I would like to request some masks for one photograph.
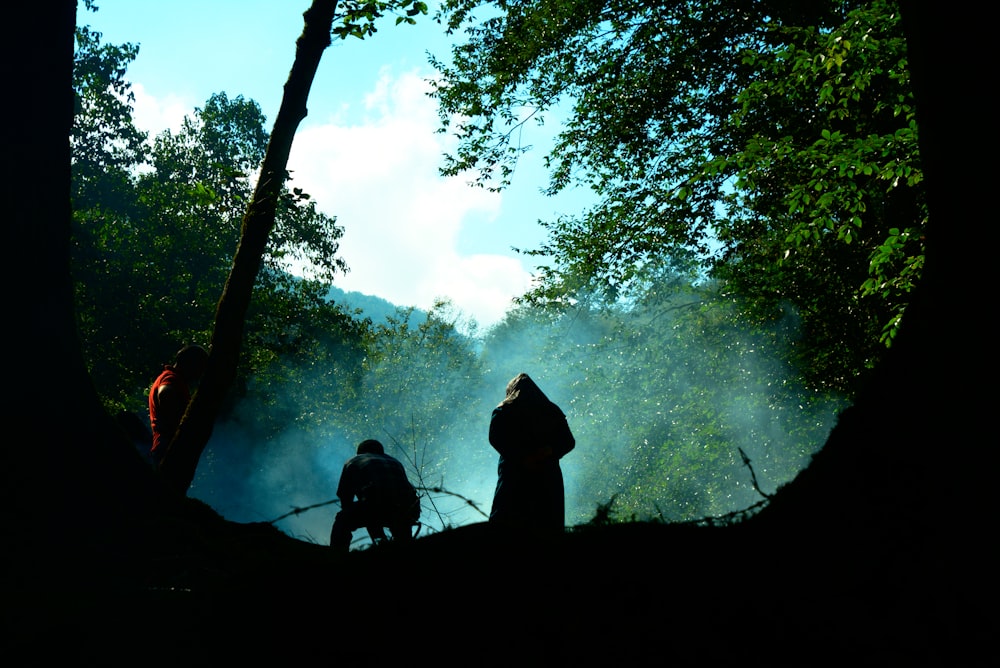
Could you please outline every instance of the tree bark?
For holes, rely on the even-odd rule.
[[[49,584],[72,571],[66,568],[46,569],[50,559],[71,561],[71,555],[98,553],[122,527],[151,511],[165,498],[164,489],[123,432],[104,409],[86,367],[76,326],[71,269],[70,131],[75,107],[72,84],[76,0],[59,0],[26,7],[19,14],[18,27],[3,44],[4,80],[10,93],[1,127],[5,240],[9,256],[2,266],[5,300],[4,421],[6,430],[0,463],[5,544],[1,559],[21,564],[23,570],[3,568],[5,578],[12,578],[21,586],[30,586],[30,574],[40,574]]]
[[[842,413],[822,450],[796,479],[778,492],[771,505],[749,524],[780,536],[795,535],[794,546],[823,556],[830,563],[863,563],[873,581],[891,571],[907,596],[955,596],[963,610],[976,610],[972,601],[989,552],[983,514],[989,512],[993,467],[983,465],[984,446],[993,430],[989,424],[993,357],[991,343],[983,347],[975,321],[976,310],[992,303],[981,292],[992,280],[984,274],[992,265],[985,255],[994,246],[980,242],[983,194],[991,191],[992,172],[969,161],[968,151],[993,124],[983,86],[963,86],[962,72],[979,61],[972,55],[987,44],[981,23],[956,10],[943,13],[918,0],[902,0],[901,8],[916,103],[921,160],[925,175],[929,214],[924,275],[911,297],[896,341],[852,406]],[[941,591],[943,573],[952,579],[949,592]],[[859,546],[864,550],[865,561],[858,560]]]
[[[253,199],[243,219],[241,238],[228,279],[217,307],[207,371],[190,404],[160,469],[165,481],[181,494],[186,494],[194,478],[200,457],[211,435],[216,417],[235,378],[241,349],[245,317],[270,232],[274,226],[277,201],[287,177],[287,163],[295,133],[299,124],[307,115],[307,98],[323,52],[330,44],[333,18],[338,0],[315,0],[304,14],[305,26],[296,44],[296,53],[264,160]]]

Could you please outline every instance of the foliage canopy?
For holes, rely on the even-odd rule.
[[[78,104],[71,139],[73,160],[74,248],[73,263],[78,319],[86,355],[99,391],[112,410],[141,410],[143,393],[157,370],[185,342],[208,342],[220,288],[226,280],[241,233],[241,220],[252,197],[251,179],[260,166],[269,138],[258,103],[218,92],[183,120],[180,130],[162,132],[151,141],[132,124],[131,93],[124,76],[128,65],[138,54],[137,46],[102,46],[99,34],[84,27],[78,29],[74,82]],[[363,334],[349,314],[327,302],[322,286],[348,267],[336,251],[343,231],[334,218],[321,213],[306,192],[285,188],[279,200],[276,219],[248,315],[247,348],[236,385],[239,395],[253,373],[286,378],[296,360],[319,341],[359,347]],[[305,259],[316,269],[311,280],[297,280],[286,271],[291,261]]]
[[[443,130],[453,130],[460,143],[442,169],[447,175],[476,170],[480,186],[499,188],[508,185],[531,122],[542,123],[548,115],[560,122],[557,142],[545,159],[551,171],[550,193],[577,185],[593,189],[599,203],[582,213],[545,222],[550,241],[531,253],[552,259],[530,299],[543,301],[597,294],[611,300],[632,298],[646,286],[645,276],[678,258],[696,259],[707,273],[743,296],[752,316],[770,318],[788,303],[799,311],[806,336],[798,354],[802,369],[814,383],[850,390],[861,371],[872,367],[894,335],[923,262],[923,229],[926,223],[914,108],[899,12],[894,1],[798,3],[785,1],[673,0],[622,2],[615,0],[534,0],[527,2],[447,0],[437,16],[453,34],[464,33],[449,62],[435,61],[442,74],[436,85]]]

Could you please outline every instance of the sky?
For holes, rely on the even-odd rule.
[[[303,188],[344,230],[339,249],[350,270],[334,281],[343,290],[378,296],[398,305],[429,309],[437,298],[449,298],[462,319],[473,319],[482,329],[499,321],[514,298],[529,288],[537,261],[512,250],[538,248],[546,238],[538,222],[581,211],[585,200],[572,192],[552,199],[540,193],[547,181],[541,157],[548,138],[540,128],[528,127],[521,142],[537,147],[519,163],[511,187],[500,194],[469,186],[470,176],[441,178],[442,155],[455,145],[450,135],[438,133],[439,119],[426,80],[434,75],[426,53],[447,58],[450,40],[432,19],[434,2],[430,14],[413,25],[396,25],[390,16],[372,38],[336,41],[324,52],[308,100],[308,115],[299,126],[290,155],[291,187]],[[271,131],[310,0],[173,0],[167,5],[144,0],[96,0],[97,13],[79,7],[78,22],[102,33],[102,44],[135,43],[140,51],[126,74],[136,98],[134,116],[137,126],[153,135],[167,129],[178,129],[183,118],[218,92],[254,100],[261,106]]]

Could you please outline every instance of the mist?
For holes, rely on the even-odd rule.
[[[574,311],[555,318],[527,312],[512,316],[476,339],[447,333],[431,347],[428,336],[397,341],[380,362],[366,368],[359,400],[347,411],[335,406],[319,418],[320,428],[299,428],[293,420],[261,439],[253,426],[270,413],[296,416],[315,407],[261,405],[244,400],[231,419],[216,426],[188,495],[205,501],[226,518],[238,522],[271,522],[292,537],[325,545],[338,505],[335,494],[342,466],[362,439],[376,438],[406,466],[411,481],[422,493],[421,536],[487,519],[496,482],[498,456],[487,441],[491,410],[502,400],[507,380],[526,371],[566,414],[577,447],[561,461],[565,484],[567,527],[594,521],[601,506],[611,507],[611,520],[651,519],[669,522],[691,522],[738,512],[759,504],[806,466],[825,441],[845,398],[802,387],[785,357],[798,335],[794,313],[788,312],[765,331],[740,329],[720,311],[693,314],[681,311],[651,320],[648,313],[622,313],[611,319]],[[355,549],[368,543],[366,531],[355,531]],[[272,388],[270,396],[291,398],[299,395]],[[413,332],[417,322],[395,331]]]

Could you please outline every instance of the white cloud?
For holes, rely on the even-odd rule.
[[[134,123],[140,129],[149,133],[151,138],[166,129],[176,132],[180,127],[185,116],[193,114],[194,108],[201,105],[203,101],[198,103],[175,95],[169,95],[165,98],[159,99],[149,95],[141,83],[131,83],[131,89],[135,97],[133,116]]]
[[[429,309],[437,299],[448,298],[461,314],[486,328],[502,318],[514,297],[527,291],[531,280],[529,269],[503,245],[493,254],[477,248],[475,254],[463,255],[459,250],[459,237],[475,238],[477,229],[498,232],[502,195],[467,185],[465,177],[442,178],[438,173],[443,153],[449,148],[449,135],[437,133],[437,111],[424,78],[414,71],[395,77],[385,68],[361,106],[341,103],[323,119],[315,118],[314,107],[323,107],[318,98],[297,132],[290,156],[291,186],[308,191],[322,211],[336,217],[345,232],[340,244],[340,252],[351,271],[334,282],[342,289],[378,296],[398,305]],[[202,103],[172,95],[160,100],[148,94],[141,84],[133,83],[135,123],[153,136],[167,128],[177,132],[184,118]]]
[[[340,252],[352,271],[336,281],[342,289],[376,295],[402,306],[430,307],[436,298],[448,297],[461,312],[486,327],[501,318],[513,297],[526,291],[531,276],[519,260],[503,252],[462,256],[458,250],[458,236],[465,227],[492,224],[500,213],[501,195],[468,186],[462,177],[445,179],[437,175],[447,136],[435,133],[437,119],[435,103],[426,96],[427,86],[421,77],[412,73],[393,78],[384,70],[374,90],[366,96],[361,120],[351,124],[343,107],[334,118],[303,124],[295,138],[289,163],[294,185],[311,194],[324,212],[336,216],[344,230]]]

